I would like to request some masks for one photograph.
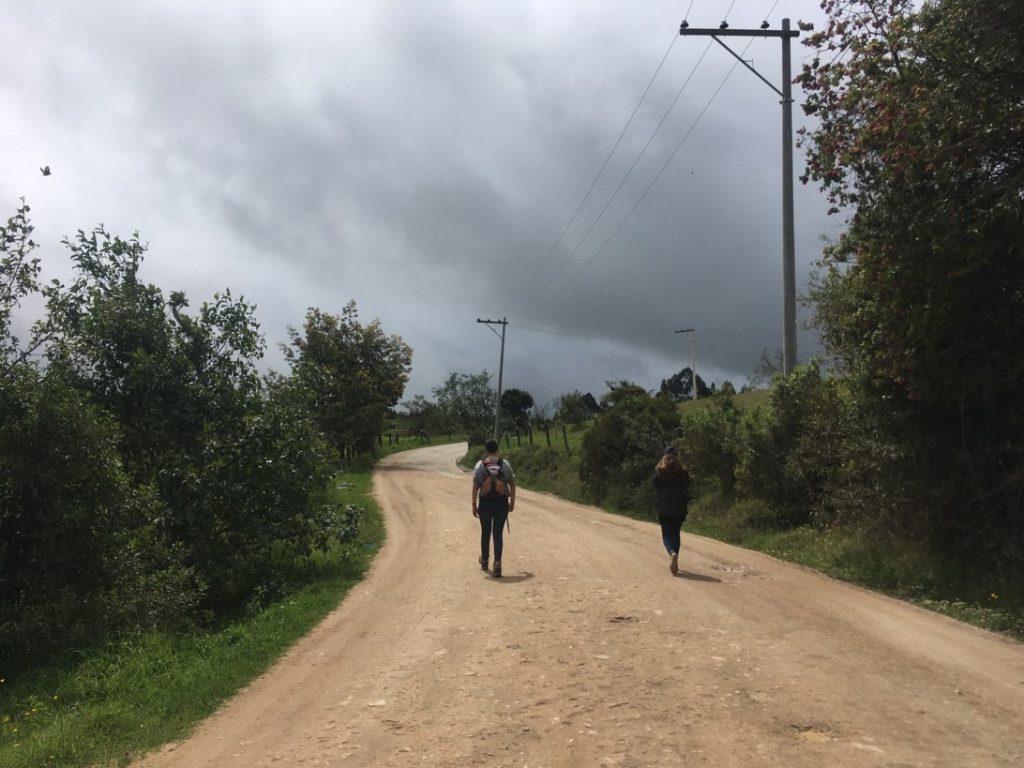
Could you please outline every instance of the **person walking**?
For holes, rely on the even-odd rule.
[[[473,476],[472,507],[473,516],[479,519],[481,527],[481,554],[478,561],[483,571],[488,571],[490,543],[493,535],[494,555],[492,574],[496,579],[502,577],[503,530],[510,512],[514,510],[516,491],[515,478],[511,465],[498,455],[498,441],[491,439],[485,443],[486,456],[475,464]]]
[[[670,570],[674,577],[678,572],[678,558],[681,541],[681,527],[688,513],[689,490],[689,474],[679,461],[675,447],[669,446],[656,466],[653,481],[655,488],[655,508],[661,528],[664,545],[670,557]]]

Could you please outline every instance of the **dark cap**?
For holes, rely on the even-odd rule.
[[[664,455],[676,455],[677,453],[675,446],[667,446],[664,450]]]
[[[493,453],[497,452],[498,448],[498,442],[494,439],[489,439],[484,443],[485,450],[489,453]]]

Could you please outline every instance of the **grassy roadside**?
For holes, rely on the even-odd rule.
[[[814,569],[832,577],[888,595],[967,623],[1024,640],[1024,611],[1018,606],[1006,605],[1006,596],[981,588],[966,585],[984,583],[978,575],[951,572],[933,553],[910,542],[892,540],[869,529],[843,528],[824,530],[806,526],[784,531],[766,530],[755,525],[758,513],[756,502],[738,502],[709,498],[698,501],[693,507],[686,524],[686,531],[760,552]]]
[[[371,495],[373,460],[366,459],[338,474],[334,492],[340,501],[365,508],[358,542],[337,547],[310,563],[298,585],[276,600],[254,601],[246,614],[208,631],[189,634],[144,633],[96,647],[67,653],[45,665],[17,675],[5,675],[0,659],[0,768],[68,768],[97,765],[123,765],[145,751],[185,736],[195,725],[272,664],[286,650],[330,612],[366,572],[385,535],[382,517]],[[409,441],[381,449],[384,455],[424,445]],[[449,442],[440,438],[431,444]]]

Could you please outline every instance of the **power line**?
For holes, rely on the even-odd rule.
[[[708,110],[738,65],[737,61],[732,66],[682,138],[635,204],[603,243],[583,265],[556,293],[552,298],[559,296],[582,274],[605,248],[617,234],[637,209],[692,133],[703,116]],[[742,54],[746,53],[753,41],[751,40],[743,50]]]
[[[631,166],[591,225],[587,230],[574,248],[556,271],[552,274],[541,288],[530,297],[531,298],[522,305],[525,309],[541,296],[554,281],[571,260],[578,251],[594,229],[617,196],[644,154],[677,102],[686,86],[692,78],[711,46],[710,42],[701,55],[690,74],[684,82],[666,111]],[[621,228],[625,222],[632,214],[671,161],[683,143],[696,126],[702,116],[730,76],[735,68],[735,64],[729,71],[719,87],[715,92],[687,133],[654,179],[644,192],[640,199],[623,220],[584,266],[584,270],[589,264],[604,248]],[[570,226],[568,225],[562,233],[537,270],[533,273],[528,281],[524,284],[523,289],[530,283],[548,261],[557,246],[561,241]],[[770,16],[781,0],[775,0],[775,1],[764,16]],[[725,14],[726,20],[735,6],[737,0],[733,0]],[[692,0],[683,19],[687,18],[696,0]],[[570,224],[575,220],[583,204],[582,202],[573,217]],[[588,198],[597,181],[596,177],[587,194]],[[610,159],[611,155],[609,155],[601,169],[602,172]],[[523,288],[517,293],[517,297],[522,294]],[[650,82],[646,91],[645,89],[645,96],[650,87]],[[566,285],[572,282],[576,276],[574,276]],[[621,141],[622,135],[621,133],[618,141]],[[749,46],[749,42],[747,48],[744,49],[744,54]],[[634,117],[631,115],[630,123]],[[663,56],[662,65],[665,59]],[[619,142],[615,142],[617,147]],[[660,71],[661,63],[658,69]]]
[[[553,330],[549,329],[541,329],[509,323],[510,326],[519,330],[523,330],[536,333],[561,336],[575,338],[579,338],[597,340],[605,340],[607,336],[600,336],[579,334]]]
[[[736,0],[733,0],[723,17],[723,21],[727,21],[736,4]],[[764,15],[766,19],[771,15],[779,4],[780,0],[776,0]],[[688,19],[694,4],[694,0],[691,0],[686,12],[683,16],[684,20]]]
[[[635,204],[601,245],[583,265],[556,293],[555,297],[560,296],[589,266],[603,251],[637,209],[679,151],[709,108],[737,67],[739,62],[734,62],[732,66],[681,140],[656,175],[649,184]],[[764,16],[770,16],[781,0],[776,0]],[[741,52],[741,56],[745,54],[754,41],[750,40]],[[725,14],[727,19],[735,4],[734,0]],[[706,48],[701,58],[708,52]],[[694,5],[691,0],[690,8]]]
[[[455,265],[476,264],[486,262],[501,263],[502,257],[496,257],[489,259],[478,257],[454,259],[423,261],[403,259],[347,259],[313,258],[286,256],[264,256],[252,254],[232,253],[218,253],[181,249],[153,248],[146,249],[147,254],[157,255],[164,254],[176,254],[194,256],[205,258],[232,259],[241,259],[249,261],[287,261],[296,265],[317,263],[342,265],[351,264],[365,265],[438,267]]]
[[[589,265],[605,248],[640,205],[696,127],[735,70],[739,63],[734,63],[681,140],[636,203],[600,247],[583,266],[559,291],[556,295],[560,295]],[[524,288],[529,285],[546,263],[565,235],[571,225],[576,219],[582,208],[618,146],[658,73],[671,50],[671,44],[656,71],[612,150],[609,154],[569,223],[560,235],[538,268],[524,284]],[[561,267],[527,303],[531,303],[542,294],[583,243],[627,179],[681,94],[681,88],[638,157],[602,211]],[[606,337],[581,334],[509,324],[513,327],[533,333],[596,340],[602,340]],[[766,19],[774,12],[780,1],[776,0],[764,15]],[[688,17],[696,0],[691,0],[683,19]],[[727,19],[736,4],[734,0],[725,15]],[[710,47],[710,43],[698,61],[698,66]],[[750,41],[741,53],[746,53],[753,41]],[[696,70],[696,65],[686,82],[692,77]],[[523,292],[521,288],[519,295]]]
[[[617,197],[620,192],[645,154],[650,145],[701,64],[711,46],[710,41],[691,71],[678,90],[674,98],[626,173],[590,226],[576,245],[559,267],[548,279],[540,289],[533,294],[523,307],[527,307],[539,298],[547,289],[567,265],[582,246]]]
[[[576,220],[622,141],[628,129],[631,125],[676,42],[679,36],[674,35],[660,62],[614,144],[591,183],[572,216],[537,268],[523,284],[511,302],[515,302],[522,295],[546,264],[561,242],[572,225]]]

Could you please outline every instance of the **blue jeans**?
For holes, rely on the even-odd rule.
[[[501,562],[503,547],[503,536],[504,528],[508,515],[508,497],[498,499],[480,498],[478,504],[478,511],[481,528],[481,551],[482,557],[485,561],[489,560],[490,540],[493,534],[494,546],[494,562]]]
[[[659,522],[661,526],[663,541],[665,547],[669,554],[680,552],[681,536],[681,527],[684,521],[682,517],[669,517],[659,516]]]

